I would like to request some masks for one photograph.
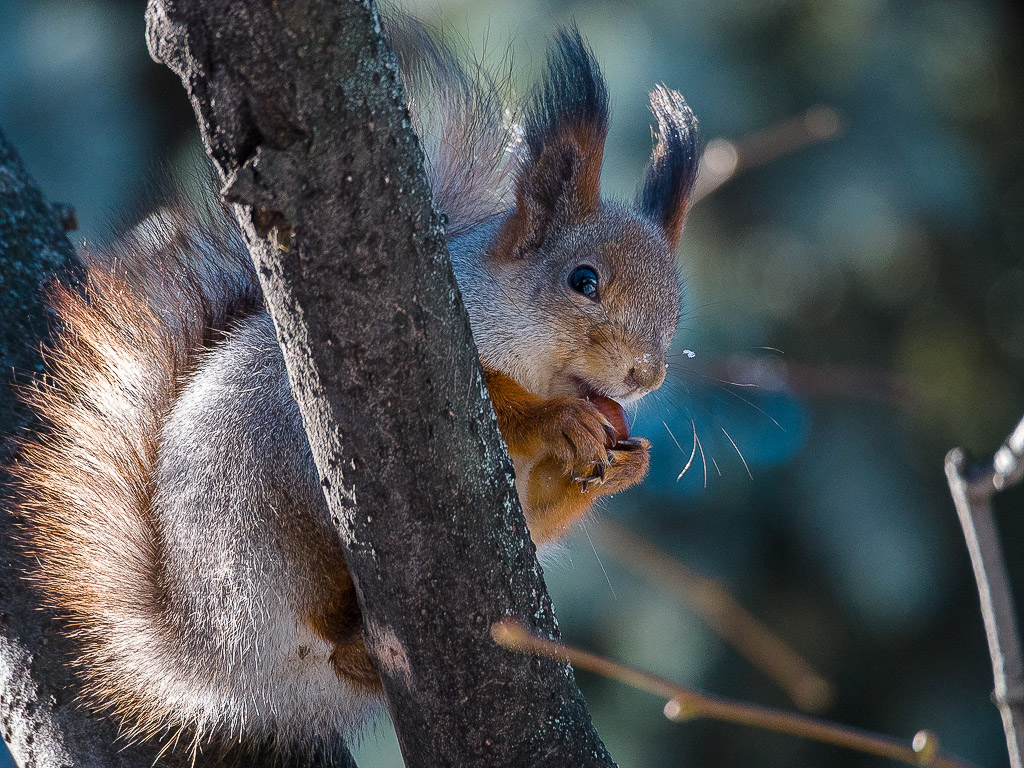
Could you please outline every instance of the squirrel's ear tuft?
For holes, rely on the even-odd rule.
[[[681,94],[659,84],[650,95],[651,108],[658,122],[656,141],[643,184],[637,196],[637,206],[662,227],[672,248],[678,244],[697,174],[699,162],[697,151],[697,120]]]
[[[516,180],[516,210],[506,224],[503,238],[506,252],[513,254],[523,249],[540,247],[553,225],[577,222],[596,212],[600,204],[600,172],[608,126],[608,98],[606,86],[598,64],[575,25],[560,30],[548,52],[543,80],[533,92],[522,121],[521,165]]]
[[[599,168],[608,127],[608,93],[598,63],[576,27],[572,25],[559,31],[547,55],[545,74],[539,87],[535,89],[524,117],[524,139],[528,154],[527,162],[537,162],[551,143],[566,138],[573,140],[589,161]]]

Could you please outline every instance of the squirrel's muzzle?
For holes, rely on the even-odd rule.
[[[638,362],[627,372],[623,383],[631,390],[645,390],[650,391],[659,387],[665,378],[665,366],[663,361],[652,361],[644,360]]]

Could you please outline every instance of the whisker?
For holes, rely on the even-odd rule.
[[[753,477],[749,467],[739,448],[733,439],[725,429],[724,426],[720,428],[736,451],[742,462],[751,480],[753,480]]]
[[[711,456],[711,461],[719,477],[722,477],[722,473],[718,464],[715,458]]]
[[[759,384],[752,382],[736,382],[715,377],[692,369],[680,368],[677,365],[676,370],[685,375],[689,375],[698,376],[720,384],[743,388],[760,388]]]
[[[691,466],[697,450],[696,428],[694,423],[693,430],[694,442],[689,456],[682,470],[677,477],[677,483],[684,476]],[[683,450],[680,444],[665,421],[662,421],[663,425],[682,454]]]
[[[688,409],[684,409],[691,421],[696,442],[702,459],[704,474],[704,488],[707,489],[707,462],[703,448],[697,432],[695,421],[690,413]]]
[[[688,395],[691,394],[689,387],[682,381],[674,378],[672,379],[666,379],[661,388],[661,390],[667,391],[675,394],[684,393]]]
[[[783,432],[787,432],[787,430],[773,417],[764,410],[751,401],[730,390],[723,390],[727,393],[739,399],[761,413]]]
[[[676,438],[671,430],[663,419],[662,423],[664,427],[677,447],[682,454],[684,452],[679,442]]]
[[[720,384],[732,386],[740,388],[759,388],[762,386],[759,383],[750,381],[741,382],[730,379],[725,379],[694,369],[678,366],[676,367],[684,373],[701,377]]]
[[[589,528],[584,521],[582,527],[587,537],[599,565],[603,573],[612,596],[614,600],[617,600],[617,596],[607,571],[594,544]]]
[[[786,428],[776,419],[756,403],[736,392],[726,386],[714,387],[714,388],[726,393],[739,400],[757,411],[783,432],[787,432]],[[723,385],[729,385],[737,387],[761,389],[760,385],[755,383],[739,383],[727,381],[694,371],[683,369],[680,374],[699,376],[713,382]],[[684,386],[681,381],[667,381],[665,387],[671,390],[674,385]],[[689,394],[689,390],[685,391]]]

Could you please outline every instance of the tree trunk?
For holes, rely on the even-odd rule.
[[[554,636],[556,621],[513,485],[512,467],[496,425],[459,295],[390,53],[382,40],[373,3],[344,0],[150,0],[147,31],[151,54],[180,75],[196,110],[204,140],[239,216],[264,289],[327,499],[358,591],[367,646],[380,671],[407,766],[612,766],[569,668],[561,662],[503,651],[489,638],[490,625],[508,615]]]

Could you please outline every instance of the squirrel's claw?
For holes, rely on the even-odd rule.
[[[589,476],[571,476],[571,481],[581,486],[581,493],[587,493],[591,484],[601,485],[605,484],[607,468],[611,461],[611,452],[608,455],[608,464],[601,463],[594,465],[592,472]]]
[[[600,419],[604,428],[606,436],[606,447],[610,448],[616,445],[617,439],[617,432],[614,426],[605,418],[603,414],[600,414]]]
[[[645,448],[647,444],[643,438],[631,437],[625,440],[619,441],[614,445],[614,450],[621,451],[633,451]]]

